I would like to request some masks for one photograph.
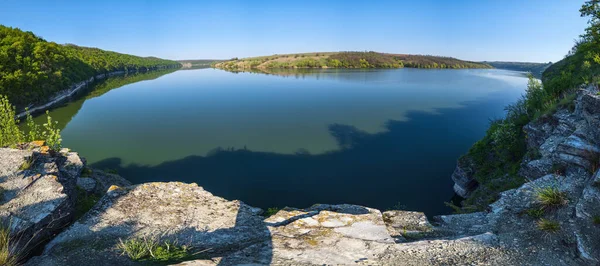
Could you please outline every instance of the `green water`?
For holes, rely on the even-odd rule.
[[[199,69],[110,78],[78,99],[51,112],[52,117],[61,122],[63,145],[79,152],[93,167],[116,170],[134,183],[153,181],[174,181],[195,182],[217,195],[230,199],[239,199],[258,207],[286,206],[305,207],[317,203],[352,203],[383,209],[399,204],[406,208],[424,211],[431,215],[450,212],[442,203],[453,197],[450,177],[457,158],[484,134],[490,119],[504,116],[503,106],[516,100],[525,89],[527,80],[523,73],[499,70],[430,70],[408,69],[364,70],[305,70],[293,72],[255,73],[233,73],[212,69]]]

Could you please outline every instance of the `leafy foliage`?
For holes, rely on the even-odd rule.
[[[16,144],[23,141],[23,135],[18,126],[19,121],[15,119],[15,107],[11,105],[7,97],[3,95],[0,95],[0,147],[3,147]]]
[[[177,62],[150,57],[139,57],[102,50],[95,48],[80,47],[73,45],[60,45],[53,42],[48,42],[30,32],[24,32],[17,28],[13,28],[0,25],[0,94],[7,96],[10,101],[20,109],[34,103],[45,101],[59,91],[63,90],[76,83],[86,80],[95,75],[115,71],[142,71],[172,65],[180,65]]]
[[[40,133],[38,124],[37,126],[29,113],[27,116],[27,121],[26,123],[29,130],[27,134],[19,129],[18,125],[19,120],[15,119],[15,107],[11,105],[6,96],[0,95],[0,147],[13,146],[22,142],[43,139],[52,151],[59,151],[61,148],[61,144],[62,140],[60,134],[60,129],[58,129],[57,122],[52,120],[47,110],[46,114],[47,122],[43,126],[45,130]]]

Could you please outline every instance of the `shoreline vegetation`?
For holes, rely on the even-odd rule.
[[[460,60],[456,58],[426,55],[391,54],[375,52],[371,51],[367,52],[356,52],[350,51],[344,52],[306,53],[277,55],[246,58],[242,59],[234,58],[228,61],[213,63],[213,67],[225,70],[234,71],[253,69],[297,68],[405,68],[441,69],[490,68],[494,68],[490,65],[484,63]]]
[[[29,31],[23,31],[19,29],[0,25],[0,95],[5,95],[21,114],[26,109],[33,111],[39,111],[61,102],[94,80],[117,74],[121,74],[152,71],[157,69],[176,68],[182,67],[179,62],[152,57],[141,57],[103,50],[96,48],[82,47],[71,44],[59,44],[47,41]]]
[[[583,34],[576,39],[573,47],[563,59],[546,67],[541,75],[541,81],[531,75],[527,88],[522,98],[506,107],[507,114],[505,118],[493,120],[484,137],[473,145],[468,152],[458,160],[458,168],[468,169],[469,175],[477,182],[472,192],[462,203],[462,208],[456,209],[462,212],[471,212],[485,210],[490,203],[497,200],[501,192],[518,187],[529,181],[519,173],[523,164],[533,159],[538,159],[541,155],[539,149],[528,147],[528,140],[524,127],[531,123],[541,124],[545,122],[558,123],[555,114],[560,110],[564,110],[569,114],[575,114],[577,92],[584,88],[591,86],[596,88],[600,87],[600,7],[596,1],[586,1],[580,9],[581,16],[588,18],[588,26]],[[552,165],[558,172],[562,165]],[[598,155],[591,151],[592,157]]]

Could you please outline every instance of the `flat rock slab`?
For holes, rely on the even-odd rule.
[[[124,241],[128,239],[159,236],[163,239],[176,240],[197,250],[207,250],[206,256],[219,257],[256,243],[269,240],[269,233],[260,216],[261,209],[251,207],[239,201],[229,201],[215,196],[194,184],[172,183],[149,183],[122,188],[114,187],[83,217],[49,243],[42,256],[30,260],[29,265],[130,265],[135,263],[115,249],[120,239]]]

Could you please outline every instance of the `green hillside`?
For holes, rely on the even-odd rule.
[[[235,58],[231,60],[214,64],[213,67],[229,70],[237,70],[257,68],[261,68],[265,69],[270,68],[403,68],[401,67],[422,68],[456,69],[467,68],[494,68],[487,64],[477,62],[465,61],[449,57],[422,55],[392,54],[374,52],[336,52],[314,53],[288,54],[256,57],[240,59]]]
[[[141,57],[112,52],[94,48],[81,47],[74,45],[62,45],[44,40],[31,32],[26,32],[19,29],[0,25],[0,95],[6,95],[10,101],[20,109],[28,105],[46,101],[57,92],[68,88],[75,83],[86,80],[95,75],[115,71],[146,71],[151,69],[181,66],[178,62],[151,57]]]

